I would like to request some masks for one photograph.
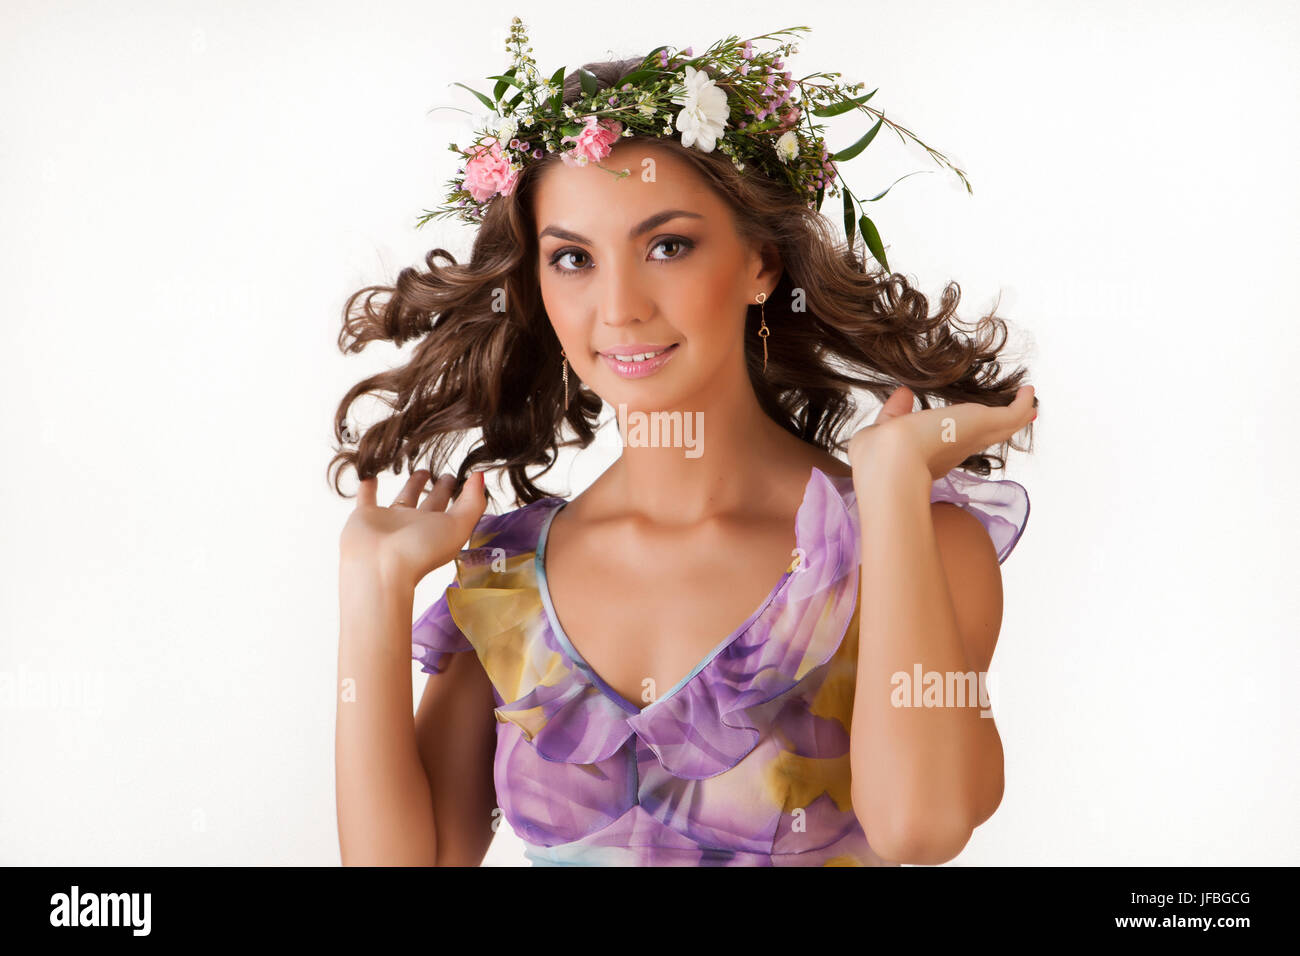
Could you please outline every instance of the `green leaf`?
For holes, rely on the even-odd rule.
[[[589,71],[583,68],[579,68],[579,74],[581,87],[585,95],[590,96],[595,96],[599,90],[599,82],[596,76]]]
[[[454,82],[453,85],[460,86],[474,94],[491,112],[496,112],[496,104],[485,95],[469,87],[462,83]]]
[[[815,204],[815,209],[819,211],[821,207],[823,200],[825,189],[824,185],[817,189]]]
[[[812,115],[819,117],[828,117],[838,115],[853,109],[869,100],[878,92],[878,88],[868,94],[828,106],[812,110]]]
[[[865,242],[870,252],[882,265],[886,271],[891,271],[886,259],[882,241],[877,229],[870,219],[864,214],[859,221],[859,226]]]
[[[893,187],[893,186],[912,175],[920,173],[933,173],[933,170],[919,170],[901,177],[888,187],[883,192],[865,201],[877,201],[889,192]]]
[[[615,84],[616,88],[620,87],[626,83],[637,84],[644,80],[660,76],[663,71],[656,69],[644,69],[634,71],[623,77]]]
[[[556,93],[550,98],[550,109],[554,112],[559,112],[562,103],[565,67],[561,65],[551,77],[551,85],[556,88]]]
[[[842,188],[843,202],[843,209],[846,238],[851,248],[854,241],[854,207],[852,201],[852,195],[847,188]]]
[[[493,96],[494,100],[499,101],[505,91],[507,85],[513,85],[522,90],[524,88],[521,82],[514,76],[515,68],[511,68],[506,74],[488,76],[487,79],[497,79],[499,81],[494,89]]]
[[[837,162],[847,161],[857,156],[874,139],[882,124],[884,118],[883,114],[872,129],[851,146],[833,155],[831,159]]]
[[[507,103],[508,109],[513,110],[518,105],[524,94],[524,90],[520,89]]]

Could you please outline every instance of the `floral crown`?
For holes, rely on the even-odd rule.
[[[843,222],[850,245],[857,229],[871,254],[888,270],[882,239],[858,198],[839,179],[838,163],[853,159],[870,144],[883,124],[910,138],[959,176],[969,193],[973,191],[964,173],[940,154],[866,104],[877,92],[855,95],[865,84],[846,86],[835,80],[841,73],[816,73],[795,81],[782,60],[799,49],[789,41],[766,53],[754,48],[755,41],[773,41],[809,27],[794,27],[743,40],[730,35],[696,57],[691,47],[670,54],[671,47],[659,46],[612,86],[603,88],[593,73],[578,69],[582,96],[575,105],[562,104],[565,67],[560,67],[545,81],[538,72],[524,23],[514,16],[506,49],[513,54],[513,65],[502,74],[486,77],[497,81],[491,97],[458,82],[492,112],[478,123],[475,142],[466,149],[449,145],[465,162],[448,184],[447,200],[436,210],[425,210],[416,228],[435,218],[452,217],[478,224],[495,196],[511,194],[524,167],[558,151],[567,165],[601,164],[619,137],[638,135],[671,138],[677,133],[683,146],[727,154],[738,171],[752,166],[789,187],[815,210],[820,210],[824,193],[843,196]],[[849,147],[832,153],[825,145],[822,125],[812,120],[840,115],[856,108],[878,118],[874,126]],[[865,202],[878,201],[902,178]],[[630,175],[630,170],[609,170],[618,177]],[[517,90],[507,101],[504,97],[511,87]]]

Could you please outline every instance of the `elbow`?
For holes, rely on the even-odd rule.
[[[910,865],[938,865],[954,859],[967,846],[974,829],[970,816],[959,809],[931,810],[921,808],[916,801],[903,802],[898,810],[887,809],[864,813],[868,803],[854,798],[855,812],[873,850],[886,861]]]
[[[939,865],[950,861],[959,855],[969,841],[973,831],[965,826],[955,826],[947,828],[940,828],[931,825],[891,836],[883,850],[878,852],[885,858],[902,864],[930,866]]]
[[[974,808],[971,819],[972,828],[980,825],[989,819],[999,807],[1004,794],[1004,777],[1000,771],[985,789],[978,804]]]

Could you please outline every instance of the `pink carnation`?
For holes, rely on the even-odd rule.
[[[477,202],[483,202],[497,194],[508,195],[512,193],[518,180],[518,171],[511,168],[510,161],[503,155],[499,141],[492,140],[489,145],[479,150],[467,163],[465,169],[464,186]]]
[[[599,161],[607,157],[612,151],[612,146],[621,135],[623,125],[616,120],[598,119],[594,116],[587,116],[585,127],[575,136],[563,136],[561,142],[574,142],[573,149],[563,152],[560,158],[570,167]]]

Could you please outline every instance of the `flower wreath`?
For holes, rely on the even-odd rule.
[[[575,105],[562,105],[564,66],[542,81],[521,19],[513,17],[507,47],[514,61],[506,72],[486,78],[498,80],[491,97],[458,82],[492,112],[479,120],[475,142],[465,150],[453,143],[448,147],[465,161],[447,185],[446,201],[435,210],[426,210],[415,226],[447,216],[478,224],[495,196],[511,194],[525,165],[558,151],[566,165],[601,165],[619,138],[636,134],[664,138],[679,134],[681,145],[706,152],[723,151],[740,171],[750,164],[789,187],[818,211],[826,192],[842,196],[845,234],[850,245],[859,231],[870,253],[888,270],[879,231],[839,176],[838,164],[856,157],[871,143],[883,124],[912,138],[939,163],[953,170],[972,193],[966,174],[911,133],[866,104],[877,91],[857,96],[864,83],[846,86],[836,80],[840,73],[816,73],[794,81],[783,60],[799,48],[787,40],[766,53],[755,48],[754,41],[773,41],[809,27],[793,27],[744,40],[730,35],[696,57],[691,47],[671,55],[669,46],[659,46],[612,86],[602,88],[592,72],[578,69],[582,96]],[[878,117],[874,126],[849,147],[832,153],[824,144],[824,126],[812,120],[840,115],[856,108]],[[865,202],[879,201],[905,176]],[[607,170],[618,177],[630,175],[630,170]],[[517,90],[509,100],[503,99],[511,86]]]

